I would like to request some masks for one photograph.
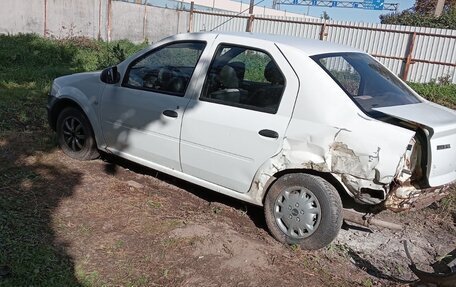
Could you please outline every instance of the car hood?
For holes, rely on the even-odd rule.
[[[59,77],[54,80],[54,84],[56,84],[60,87],[65,86],[72,85],[79,82],[88,80],[92,80],[100,77],[101,71],[97,71],[95,72],[86,72],[73,74]]]
[[[428,181],[430,186],[437,186],[449,183],[456,180],[456,111],[430,102],[423,102],[414,104],[377,108],[375,110],[393,117],[407,122],[413,124],[426,130],[428,141],[428,167],[427,173]]]

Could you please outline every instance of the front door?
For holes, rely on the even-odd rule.
[[[172,169],[181,170],[179,159],[179,138],[183,112],[189,100],[186,96],[186,91],[196,65],[205,46],[205,42],[176,42],[178,43],[167,44],[142,55],[132,62],[127,69],[121,85],[107,85],[103,93],[102,102],[101,118],[103,133],[109,150],[125,156],[132,157],[138,161],[151,163]]]
[[[247,47],[245,41],[240,45],[227,43],[221,35],[214,47],[214,56],[209,67],[199,95],[190,101],[189,106],[184,115],[181,139],[181,160],[183,172],[238,192],[248,192],[255,174],[262,164],[281,150],[286,129],[288,125],[298,90],[298,80],[293,71],[276,46],[269,43],[252,43]]]

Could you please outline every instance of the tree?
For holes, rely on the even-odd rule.
[[[415,4],[413,8],[415,12],[416,12],[423,15],[426,14],[433,14],[435,10],[438,1],[436,0],[416,0]],[[456,7],[456,0],[444,0],[445,2],[443,10],[445,12],[449,12],[451,9]]]
[[[441,16],[435,17],[434,15],[437,3],[437,0],[416,0],[415,4],[413,7],[398,13],[385,14],[380,16],[381,24],[392,24],[412,26],[432,27],[437,28],[456,29],[456,0],[446,0],[443,9]]]
[[[331,19],[327,12],[326,11],[322,11],[324,12],[320,15],[320,19],[328,20],[332,20]]]

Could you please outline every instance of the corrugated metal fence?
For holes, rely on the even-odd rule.
[[[285,17],[273,17],[269,18],[203,11],[191,10],[190,31],[244,31],[249,30],[253,32],[286,35],[322,40],[347,45],[367,52],[374,56],[391,70],[407,81],[426,83],[435,80],[439,81],[448,78],[452,83],[456,83],[456,30],[390,25],[334,21],[326,21],[319,19],[305,20],[301,18]]]

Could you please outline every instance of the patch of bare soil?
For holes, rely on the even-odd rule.
[[[448,254],[456,249],[456,229],[453,222],[448,222],[450,218],[445,218],[445,222],[437,214],[428,208],[420,211],[400,214],[387,213],[381,214],[377,218],[393,221],[402,224],[404,230],[396,231],[372,227],[368,229],[355,229],[341,230],[336,241],[348,255],[352,263],[377,278],[384,279],[380,282],[389,282],[406,283],[417,278],[407,266],[410,262],[406,255],[404,247],[404,241],[408,241],[408,248],[414,261],[420,269],[429,272],[434,272],[432,265],[441,260]]]
[[[279,244],[267,232],[261,208],[245,204],[208,190],[116,158],[83,162],[72,160],[58,150],[28,153],[24,156],[13,156],[16,166],[54,166],[78,176],[66,196],[60,196],[49,216],[50,225],[55,238],[52,244],[57,245],[65,252],[74,264],[74,273],[79,282],[93,286],[109,285],[152,286],[396,286],[408,285],[415,278],[407,266],[409,262],[405,255],[402,240],[409,239],[412,256],[422,269],[456,247],[456,235],[454,223],[439,220],[438,215],[429,209],[403,215],[385,214],[384,219],[395,219],[406,227],[402,232],[395,232],[384,229],[370,229],[350,228],[341,231],[336,241],[326,249],[310,252]],[[52,170],[35,168],[35,173],[44,178],[50,178],[47,185],[31,185],[35,193],[46,193],[48,198],[59,195],[65,188],[67,177],[52,174]],[[16,141],[15,148],[23,145],[23,139],[13,138],[8,141]],[[46,198],[39,198],[38,205],[45,204]],[[7,150],[11,153],[18,152],[17,148]],[[27,187],[27,180],[20,183]],[[3,158],[9,155],[4,150]]]

